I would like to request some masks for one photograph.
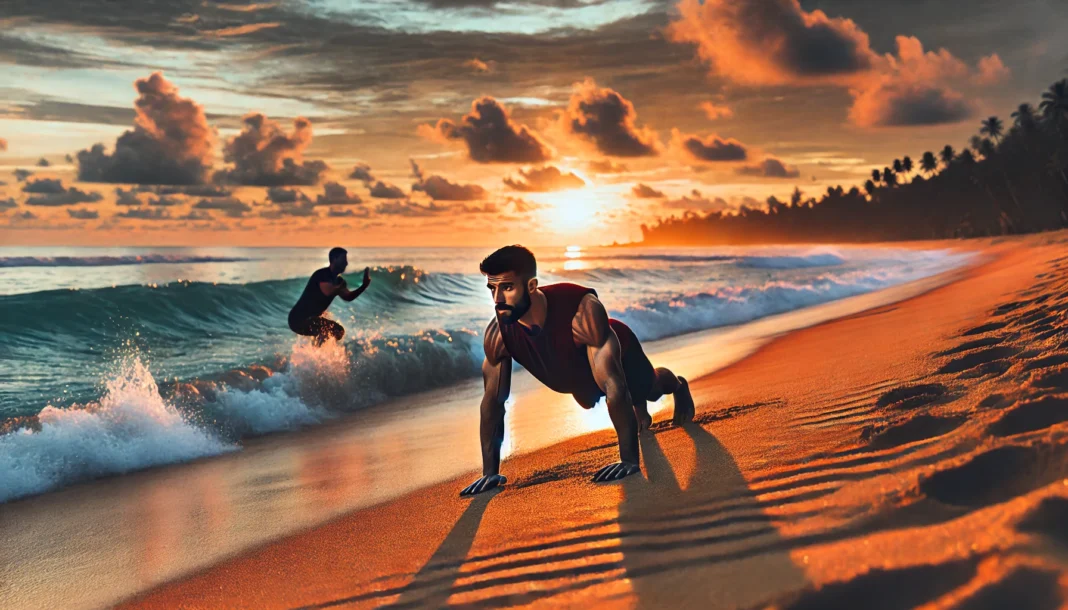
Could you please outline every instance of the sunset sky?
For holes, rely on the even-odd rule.
[[[0,5],[0,245],[393,245],[598,244],[640,239],[640,224],[673,214],[754,206],[772,194],[787,198],[795,186],[814,195],[830,185],[859,186],[872,169],[949,144],[961,149],[986,115],[997,114],[1008,124],[1017,103],[1031,102],[1068,67],[1068,3],[1063,0],[804,0],[511,0],[282,0],[270,2],[55,0],[7,0]]]

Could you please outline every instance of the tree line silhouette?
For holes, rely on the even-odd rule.
[[[766,209],[741,208],[738,212],[687,213],[660,220],[654,226],[642,225],[643,245],[689,245],[906,240],[986,236],[1040,231],[1068,226],[1068,79],[1063,79],[1043,92],[1038,109],[1028,103],[1020,104],[1012,114],[1012,124],[1009,128],[995,115],[984,120],[966,148],[958,152],[950,144],[938,151],[924,152],[916,164],[908,155],[881,169],[874,169],[862,188],[831,187],[817,200],[796,188],[788,202],[769,196]]]

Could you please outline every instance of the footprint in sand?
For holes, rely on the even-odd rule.
[[[863,608],[867,610],[886,610],[916,607],[935,600],[972,580],[977,573],[978,559],[967,559],[938,564],[886,570],[875,569],[846,581],[827,584],[817,589],[811,588],[780,600],[774,607],[783,610],[819,610],[835,608]]]
[[[961,333],[961,336],[969,336],[983,334],[1004,328],[1007,324],[1007,322],[990,322],[967,330]]]
[[[1051,367],[1036,371],[1032,376],[1028,384],[1034,388],[1061,391],[1068,391],[1068,366],[1062,366],[1058,367]]]
[[[938,383],[927,383],[899,387],[886,392],[877,399],[876,404],[878,408],[890,407],[896,409],[911,409],[932,404],[946,399],[949,391],[945,385]]]
[[[955,373],[961,373],[995,361],[1007,359],[1018,354],[1021,350],[1016,347],[1003,345],[979,350],[960,356],[949,361],[936,372],[940,374]]]
[[[1041,535],[1063,546],[1068,547],[1068,498],[1056,496],[1043,499],[1038,505],[1024,516],[1016,525],[1016,530],[1027,533]]]
[[[944,435],[956,429],[968,419],[964,415],[946,417],[922,414],[900,423],[888,427],[871,435],[868,444],[867,450],[879,450],[891,448]]]
[[[950,505],[977,508],[998,504],[1068,477],[1068,446],[1062,444],[1036,443],[1031,445],[1008,445],[986,451],[973,457],[965,463],[934,473],[921,481],[920,490],[929,498]]]
[[[1068,396],[1047,396],[1039,399],[1023,402],[1009,410],[996,422],[987,428],[987,433],[995,436],[1004,437],[1044,429],[1068,420]]]

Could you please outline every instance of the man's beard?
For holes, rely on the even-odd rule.
[[[503,304],[497,306],[496,311],[499,323],[506,324],[512,324],[518,322],[527,312],[531,306],[531,296],[527,290],[522,300],[514,307]]]

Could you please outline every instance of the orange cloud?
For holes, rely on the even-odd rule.
[[[116,141],[113,153],[109,156],[101,143],[77,153],[79,180],[89,182],[144,184],[198,184],[205,180],[213,161],[214,131],[208,124],[203,107],[192,100],[178,96],[178,89],[159,72],[154,72],[149,77],[136,80],[134,84],[139,96],[135,102],[136,115],[134,128],[123,133]]]
[[[999,55],[995,53],[989,56],[981,58],[978,63],[978,73],[975,78],[975,82],[981,85],[991,85],[998,84],[1007,80],[1011,77],[1011,72],[1003,63]]]
[[[267,29],[278,28],[282,24],[275,22],[269,23],[264,23],[248,24],[206,31],[203,32],[204,34],[219,37],[223,37],[238,36],[248,34]]]
[[[592,142],[602,154],[619,157],[637,157],[658,155],[661,148],[657,133],[649,127],[637,127],[637,113],[632,103],[617,92],[609,88],[599,88],[591,77],[580,83],[575,83],[568,108],[562,113],[561,117],[565,131]]]
[[[799,168],[786,166],[783,162],[773,157],[767,157],[763,162],[753,165],[741,167],[735,170],[740,175],[756,176],[772,178],[796,178],[800,176]]]
[[[673,129],[671,145],[690,160],[700,162],[718,162],[743,161],[748,158],[747,148],[740,142],[734,139],[725,139],[713,134],[703,138],[694,134],[683,134],[677,129]]]
[[[609,159],[603,160],[596,160],[588,162],[587,166],[592,171],[601,174],[624,173],[629,171],[629,169],[626,165],[617,163]]]
[[[680,19],[670,24],[667,31],[670,40],[695,44],[700,57],[710,64],[714,72],[737,82],[752,85],[779,85],[806,81],[815,83],[831,81],[844,82],[871,69],[876,57],[870,46],[869,37],[851,19],[831,18],[821,11],[805,12],[796,0],[683,0],[678,5]]]
[[[534,163],[548,160],[556,156],[553,148],[530,128],[512,121],[505,107],[492,97],[485,96],[473,101],[471,112],[463,116],[458,124],[448,119],[441,119],[433,126],[424,124],[418,127],[417,132],[424,137],[442,143],[458,140],[465,142],[471,160],[481,163]]]
[[[308,119],[301,117],[295,118],[293,131],[289,134],[285,133],[277,122],[271,120],[261,113],[252,113],[243,117],[244,128],[240,134],[230,139],[224,148],[226,162],[234,163],[234,168],[216,172],[214,178],[215,182],[256,186],[315,185],[328,167],[323,161],[302,161],[303,152],[312,142],[312,125]]]
[[[586,183],[582,178],[570,172],[565,173],[553,166],[540,167],[527,170],[520,170],[519,177],[515,179],[508,177],[502,181],[507,185],[516,190],[526,192],[546,192],[550,191],[585,187]]]
[[[706,101],[701,103],[699,107],[705,112],[709,120],[716,120],[722,118],[732,118],[734,114],[733,110],[726,105],[718,105],[710,101]]]
[[[473,58],[464,62],[463,65],[472,69],[476,72],[483,73],[487,73],[492,71],[495,65],[495,62],[491,61],[487,63],[477,58]]]
[[[0,152],[5,151],[7,150],[8,146],[6,139],[0,138]]]
[[[709,63],[712,73],[746,85],[803,85],[834,84],[849,88],[855,100],[848,117],[856,124],[869,127],[923,125],[956,122],[971,115],[972,107],[952,88],[967,81],[990,83],[1006,77],[1008,73],[997,54],[981,59],[975,77],[966,64],[944,49],[925,52],[922,43],[914,37],[897,36],[895,54],[879,55],[872,50],[868,35],[851,19],[828,16],[820,10],[805,11],[796,0],[683,0],[679,5],[680,17],[667,28],[670,40],[695,44],[700,57]]]

